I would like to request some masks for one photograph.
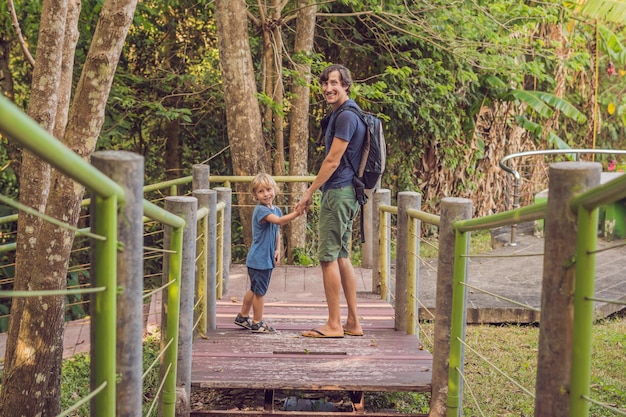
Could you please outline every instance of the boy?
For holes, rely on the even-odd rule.
[[[280,251],[280,239],[279,226],[287,224],[300,214],[296,211],[292,212],[283,216],[281,209],[273,204],[278,187],[274,179],[269,174],[261,173],[256,175],[251,184],[251,192],[258,203],[255,207],[252,219],[252,225],[253,241],[247,256],[246,263],[251,284],[250,289],[245,294],[240,312],[235,319],[234,323],[255,333],[272,333],[276,330],[263,320],[264,296],[267,291],[274,266],[279,261]],[[248,316],[252,308],[253,319]]]

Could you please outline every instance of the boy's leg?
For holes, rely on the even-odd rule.
[[[253,295],[251,299],[253,314],[253,323],[257,323],[263,319],[264,303],[264,297],[268,289],[272,271],[271,269],[267,270],[254,270],[253,273],[254,277],[252,279],[252,288]]]
[[[264,303],[264,295],[253,294],[252,300],[253,320],[254,323],[257,323],[263,319]]]
[[[248,290],[244,296],[240,313],[243,317],[248,317],[251,309],[253,305],[254,294],[252,290]]]

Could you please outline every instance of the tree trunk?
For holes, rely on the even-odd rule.
[[[226,109],[227,128],[232,157],[233,175],[254,175],[259,172],[269,172],[270,165],[266,157],[261,128],[261,115],[256,95],[257,91],[256,87],[247,27],[246,6],[244,0],[216,0],[215,5],[215,15]],[[244,205],[239,211],[244,232],[244,238],[247,245],[251,243],[251,215],[253,202],[247,186],[238,184],[235,189],[239,194],[239,203]]]
[[[14,87],[12,75],[9,66],[10,57],[11,41],[0,36],[0,91],[4,93],[8,98],[12,100],[14,96]]]
[[[309,57],[313,49],[317,6],[313,0],[299,0],[295,44],[294,48],[295,60],[295,69],[304,82],[295,82],[292,87],[292,108],[290,116],[290,128],[289,175],[296,176],[307,175],[309,128],[309,103],[311,76],[311,66],[307,59],[303,59],[298,56],[300,55]],[[306,240],[306,216],[299,216],[288,225],[287,252],[288,264],[293,262],[295,248],[304,248]],[[289,206],[293,208],[309,185],[302,183],[291,183],[289,187]]]
[[[182,154],[182,139],[180,133],[180,119],[174,119],[172,120],[166,120],[164,130],[166,143],[165,146],[165,172],[167,181],[181,176]],[[167,12],[168,29],[165,39],[165,66],[172,74],[178,74],[184,71],[184,64],[178,55],[179,44],[177,38],[177,17]],[[181,99],[174,94],[164,99],[164,105],[169,108],[179,108],[181,105]]]
[[[80,4],[74,0],[69,6],[66,0],[44,1],[30,103],[29,114],[48,131],[65,132],[63,143],[87,160],[95,149],[96,141],[104,120],[104,111],[114,74],[126,35],[135,10],[136,0],[118,1],[105,1],[68,118],[67,129],[64,122],[68,100],[71,75],[62,72],[72,70],[71,58],[77,37],[75,29]],[[0,413],[3,417],[34,416],[54,416],[60,413],[60,376],[63,348],[64,296],[33,298],[17,298],[13,301],[7,343],[3,388],[0,394]],[[74,237],[74,233],[20,212],[18,227],[18,246],[16,254],[16,273],[14,289],[48,290],[65,288],[68,264]],[[83,188],[26,152],[23,159],[20,201],[70,225],[76,225],[79,217]]]
[[[5,417],[34,416],[46,411],[53,415],[60,413],[60,363],[57,351],[62,350],[64,298],[58,297],[43,297],[13,298],[6,347],[3,383],[0,393],[0,415]],[[45,0],[42,5],[40,32],[28,111],[29,115],[49,132],[53,131],[58,102],[59,74],[61,70],[63,44],[68,7],[67,0]],[[59,288],[58,282],[65,280],[65,274],[60,277],[54,273],[59,262],[54,245],[64,241],[51,242],[43,233],[43,222],[38,218],[21,212],[18,225],[14,290],[38,290]],[[44,211],[48,200],[50,184],[50,166],[25,151],[22,161],[20,203]],[[39,273],[42,268],[47,269],[45,274]],[[52,398],[57,398],[56,405],[51,402]]]
[[[284,104],[284,87],[282,73],[283,44],[281,22],[282,7],[279,0],[272,0],[271,24],[266,26],[270,36],[274,40],[270,44],[270,51],[271,59],[268,63],[272,68],[273,82],[274,88],[267,92],[275,103],[277,108],[282,109]],[[273,127],[275,148],[273,164],[273,174],[281,176],[285,174],[285,165],[284,126],[284,119],[281,112],[273,112]]]

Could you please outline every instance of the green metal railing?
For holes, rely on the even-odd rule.
[[[1,292],[0,296],[25,297],[48,295],[63,295],[81,293],[93,293],[95,297],[91,315],[93,324],[93,345],[98,347],[92,350],[92,362],[91,393],[70,409],[63,412],[59,416],[67,415],[79,405],[91,399],[93,410],[92,415],[100,417],[114,417],[116,408],[116,304],[117,282],[116,260],[119,243],[117,239],[118,209],[126,202],[125,193],[120,186],[53,137],[25,114],[4,96],[0,94],[0,131],[61,172],[89,189],[95,196],[94,208],[97,214],[93,223],[94,249],[96,262],[94,266],[95,288],[79,290],[49,291]],[[163,416],[174,417],[176,383],[177,341],[180,270],[181,266],[182,233],[184,220],[149,202],[144,201],[144,214],[172,227],[171,252],[169,273],[170,283],[168,290],[168,336],[171,340],[165,362],[170,370],[163,385]]]
[[[591,400],[589,396],[592,353],[591,344],[592,340],[591,333],[594,317],[593,309],[595,270],[595,251],[597,239],[598,217],[598,210],[600,206],[620,200],[626,196],[626,175],[604,184],[597,186],[572,198],[569,202],[569,208],[577,217],[577,241],[574,304],[573,335],[572,344],[570,400],[569,417],[588,417]],[[447,415],[451,417],[460,415],[463,359],[465,308],[465,281],[467,274],[465,258],[468,252],[467,243],[470,231],[492,228],[516,224],[527,221],[545,219],[547,211],[547,201],[481,218],[457,221],[453,224],[456,231],[455,260],[453,290],[453,312],[450,342],[448,408]]]

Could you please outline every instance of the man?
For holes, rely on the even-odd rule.
[[[349,96],[352,80],[349,70],[343,66],[335,64],[324,69],[319,79],[326,102],[333,108],[324,135],[326,156],[315,179],[303,195],[296,207],[297,212],[307,211],[312,201],[313,193],[321,188],[322,196],[319,219],[319,236],[318,255],[322,270],[323,282],[328,310],[328,321],[324,324],[301,334],[306,337],[326,337],[337,338],[345,335],[362,336],[363,332],[357,313],[356,286],[356,277],[350,258],[350,249],[353,221],[358,213],[359,207],[352,182],[355,173],[351,165],[358,168],[362,145],[366,132],[366,126],[353,111],[339,111],[346,106],[359,107]],[[342,325],[340,309],[340,294],[342,287],[348,307],[348,313],[346,323]]]

